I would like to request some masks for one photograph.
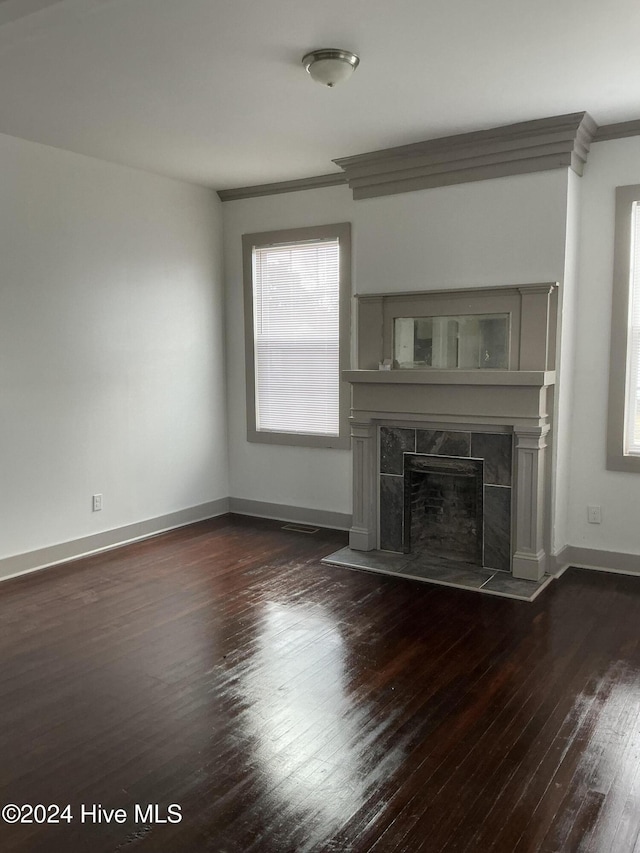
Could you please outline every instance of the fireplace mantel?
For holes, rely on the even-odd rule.
[[[555,384],[555,371],[524,371],[388,370],[355,370],[344,372],[342,377],[352,385],[352,420],[384,419],[403,420],[455,421],[473,425],[482,424],[541,427],[548,424],[551,392]]]
[[[350,548],[369,551],[378,547],[378,494],[377,490],[378,432],[380,426],[409,426],[425,429],[465,430],[510,433],[514,436],[515,460],[514,464],[512,572],[516,577],[539,580],[547,569],[545,513],[549,489],[545,452],[551,424],[555,375],[556,284],[537,285],[454,292],[430,292],[410,294],[411,311],[425,317],[438,312],[438,298],[443,297],[441,312],[450,312],[452,299],[466,311],[483,305],[483,293],[493,311],[503,298],[512,318],[509,370],[413,369],[374,370],[373,365],[391,352],[392,319],[405,313],[408,295],[385,294],[360,298],[358,316],[358,339],[359,369],[343,371],[343,379],[352,385],[351,427],[353,452],[353,525],[350,532]]]
[[[470,371],[436,370],[354,370],[343,372],[343,378],[352,385],[352,416],[360,420],[364,417],[431,420],[464,419],[470,424],[486,423],[516,425],[541,425],[548,420],[551,392],[555,383],[555,371],[481,370]]]

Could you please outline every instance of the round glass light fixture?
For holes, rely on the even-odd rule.
[[[331,87],[349,78],[359,63],[359,57],[354,53],[340,49],[323,48],[309,52],[302,58],[302,63],[312,79],[324,86]]]

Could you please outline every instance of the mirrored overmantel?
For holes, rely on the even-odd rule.
[[[395,317],[393,329],[393,367],[400,369],[426,369],[433,368],[456,369],[508,369],[510,316],[506,313],[424,317]]]
[[[557,287],[556,283],[464,290],[358,296],[358,369],[344,372],[344,378],[352,384],[353,516],[349,545],[356,550],[369,550],[379,548],[378,437],[379,426],[502,432],[514,435],[514,483],[512,503],[511,570],[515,577],[539,580],[546,571],[549,535],[545,508],[549,500],[550,485],[545,454],[549,436],[555,379]],[[380,362],[394,359],[394,332],[397,319],[452,318],[485,316],[508,317],[508,330],[504,335],[507,368],[485,368],[474,365],[441,367],[413,364],[410,369],[378,370]]]

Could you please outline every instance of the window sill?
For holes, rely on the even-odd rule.
[[[290,433],[270,432],[247,429],[247,441],[254,443],[302,447],[313,447],[329,449],[351,449],[351,439],[349,434],[337,436]]]
[[[640,456],[616,454],[609,454],[607,457],[607,462],[606,466],[607,470],[635,473],[640,473]]]

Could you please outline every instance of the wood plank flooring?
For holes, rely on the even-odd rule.
[[[346,544],[346,534],[324,531],[311,535],[282,531],[280,523],[228,516],[0,585],[0,803],[71,805],[72,823],[11,825],[0,822],[1,852],[258,853],[438,853],[444,851],[640,853],[640,579],[571,569],[530,604],[324,565],[319,559]],[[125,810],[124,824],[81,822],[81,805]],[[181,823],[158,823],[134,812],[134,805],[158,804],[161,819],[171,803],[181,806]]]

